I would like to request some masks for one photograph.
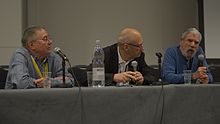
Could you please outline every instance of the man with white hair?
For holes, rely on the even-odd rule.
[[[184,81],[183,71],[186,70],[191,70],[192,72],[192,81],[195,83],[196,80],[199,80],[200,83],[205,84],[213,82],[213,78],[211,74],[208,70],[207,67],[207,63],[205,59],[202,60],[202,65],[203,66],[199,65],[199,61],[198,56],[202,54],[204,55],[204,53],[202,49],[199,45],[201,41],[202,37],[200,32],[195,28],[189,28],[182,34],[180,43],[178,46],[172,47],[167,49],[164,56],[162,68],[162,72],[163,80],[170,83],[175,83],[175,84],[179,83],[183,83]]]

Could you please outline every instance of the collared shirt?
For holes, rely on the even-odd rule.
[[[14,88],[14,86],[19,89],[36,88],[35,83],[34,85],[34,80],[39,79],[40,77],[35,68],[33,64],[31,59],[31,55],[27,49],[23,47],[18,49],[17,49],[13,55],[9,64],[9,67],[8,76],[7,76],[5,88],[8,89]],[[62,76],[62,59],[56,54],[52,52],[52,53],[47,56],[47,60],[49,68],[49,72],[52,72],[52,87],[61,87],[62,85],[62,80],[56,79],[54,79],[55,77]],[[65,75],[70,78],[64,83],[70,87],[72,87],[74,84],[74,80],[71,75],[71,74],[67,72],[67,68],[66,71]]]
[[[119,73],[124,72],[125,72],[129,69],[128,68],[127,66],[130,61],[127,61],[127,62],[123,60],[119,52],[119,46],[117,47],[118,57],[118,61],[119,59],[118,66],[118,71]]]

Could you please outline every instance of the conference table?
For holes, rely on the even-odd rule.
[[[180,85],[149,86],[118,87],[106,87],[102,88],[82,87],[79,89],[78,87],[70,88],[32,89],[22,89],[0,90],[0,124],[220,124],[220,84],[209,84],[197,85],[199,84],[185,85]]]

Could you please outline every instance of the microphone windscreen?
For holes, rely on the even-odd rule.
[[[137,61],[132,61],[131,66],[132,66],[134,71],[137,71],[137,65],[138,65]]]
[[[56,53],[61,50],[59,47],[55,47],[54,49],[54,53],[55,51]]]
[[[205,55],[202,54],[198,55],[198,57],[199,61],[203,61],[205,57],[203,56]]]
[[[131,65],[134,67],[137,67],[137,63],[138,65],[137,61],[132,61]]]
[[[201,54],[199,55],[198,56],[198,67],[202,67],[203,66],[203,62],[205,58],[206,57],[202,54]]]

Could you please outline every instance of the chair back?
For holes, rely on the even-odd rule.
[[[8,70],[8,65],[0,65],[0,89],[4,89],[5,88],[5,84],[7,76]]]
[[[216,83],[220,83],[220,65],[211,65],[208,67],[213,77],[213,82]]]
[[[68,69],[68,72],[72,74],[73,75],[75,75],[74,79],[75,78],[76,78],[75,81],[75,85],[78,86],[77,82],[76,84],[76,79],[80,84],[82,86],[88,86],[87,81],[87,67],[89,66],[85,65],[77,65],[73,66],[73,67]]]

